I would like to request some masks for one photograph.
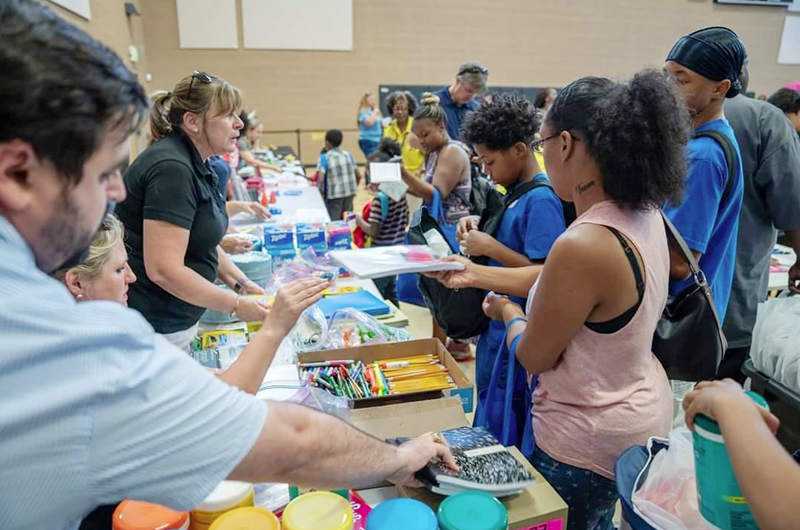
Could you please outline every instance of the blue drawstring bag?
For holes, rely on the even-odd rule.
[[[446,217],[442,199],[438,190],[435,186],[431,203],[426,203],[415,214],[405,238],[405,244],[428,245],[423,233],[433,229],[438,230],[444,237],[450,246],[452,252],[457,254],[459,246],[456,237],[457,225],[446,225]],[[419,274],[399,274],[397,284],[397,296],[400,301],[419,306],[426,307],[426,302],[418,286],[419,280]]]
[[[489,387],[480,393],[473,426],[486,428],[505,446],[516,446],[530,462],[535,449],[535,441],[531,418],[532,389],[536,387],[537,377],[533,377],[531,387],[527,381],[528,373],[516,359],[516,342],[513,348],[508,348],[505,334],[495,360]],[[501,380],[506,384],[500,387]]]
[[[647,446],[633,446],[622,453],[615,464],[615,479],[624,519],[629,525],[632,530],[656,530],[639,515],[633,504],[633,495],[644,483],[648,475],[650,465],[655,455],[662,450],[669,448],[669,440],[654,437],[649,440]]]

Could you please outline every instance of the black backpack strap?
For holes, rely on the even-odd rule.
[[[546,180],[533,180],[518,186],[510,193],[505,202],[507,206],[512,204],[521,197],[530,191],[540,187],[547,187],[552,189],[552,186],[550,182]]]
[[[727,165],[728,172],[728,176],[720,203],[720,206],[726,203],[728,198],[732,192],[737,173],[738,166],[736,149],[728,136],[718,131],[709,130],[697,132],[693,136],[693,138],[707,137],[715,140],[718,144],[722,148]]]

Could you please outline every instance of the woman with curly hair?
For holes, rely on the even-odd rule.
[[[414,120],[413,116],[417,109],[418,105],[416,98],[409,91],[395,91],[387,97],[387,110],[392,119],[391,123],[383,129],[383,137],[395,140],[402,148],[403,165],[408,172],[415,175],[419,175],[424,165],[425,159],[424,154],[419,147],[419,142],[412,132],[412,128]]]
[[[544,265],[516,269],[472,268],[457,274],[469,280],[460,283],[489,289],[500,285],[515,295],[533,277],[536,281],[529,293],[527,311],[510,299],[489,293],[483,305],[486,314],[507,325],[509,346],[529,373],[539,375],[532,408],[536,446],[533,463],[569,505],[569,530],[611,529],[616,499],[614,464],[621,452],[633,445],[644,445],[650,436],[665,436],[672,422],[672,394],[666,373],[652,352],[652,337],[667,300],[670,260],[666,231],[659,209],[665,202],[680,199],[687,168],[685,148],[691,134],[688,114],[662,73],[645,70],[623,85],[603,78],[589,77],[575,81],[559,93],[545,120],[539,140],[556,193],[565,200],[574,202],[579,217],[554,244]]]
[[[470,217],[460,220],[458,234],[462,248],[468,256],[486,256],[490,267],[522,267],[544,262],[554,242],[565,230],[563,207],[548,178],[533,155],[531,146],[541,125],[542,116],[528,100],[516,94],[496,95],[477,110],[467,116],[462,127],[462,138],[472,145],[488,175],[507,189],[506,200],[510,202],[495,233],[489,234],[477,230],[479,218]],[[482,334],[476,348],[476,384],[479,393],[488,388],[497,352],[505,333],[503,322],[493,321],[487,331]],[[524,304],[524,297],[513,297],[515,303]]]

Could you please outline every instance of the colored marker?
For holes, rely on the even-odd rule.
[[[333,361],[316,362],[308,363],[301,363],[300,366],[302,368],[325,367],[331,367],[348,366],[353,364],[357,361],[351,360],[337,360]]]

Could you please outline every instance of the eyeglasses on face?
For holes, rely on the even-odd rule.
[[[190,84],[187,95],[187,99],[191,97],[194,82],[197,80],[206,83],[211,83],[214,77],[204,72],[195,70],[191,77]]]
[[[533,141],[530,145],[532,150],[532,151],[542,153],[545,142],[555,138],[559,136],[559,134],[555,134],[548,137]]]

